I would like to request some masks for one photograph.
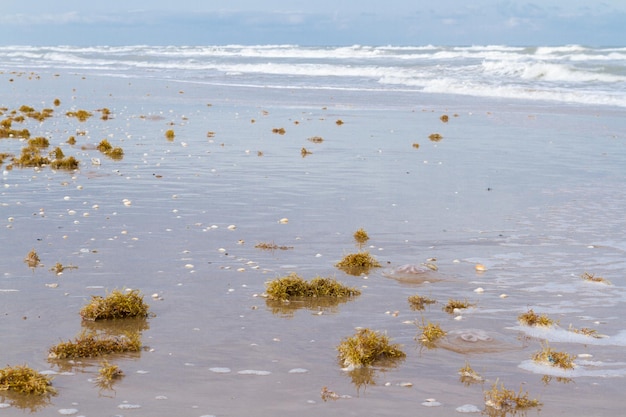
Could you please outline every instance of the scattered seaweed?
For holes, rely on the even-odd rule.
[[[51,377],[44,375],[25,365],[10,366],[0,369],[0,391],[11,391],[24,394],[41,395],[46,395],[55,394],[56,390],[52,386]]]
[[[324,402],[326,402],[329,400],[334,400],[332,401],[339,399],[352,398],[348,395],[340,395],[335,392],[330,390],[325,386],[324,386],[321,391],[321,397]]]
[[[49,359],[63,359],[92,358],[115,353],[136,352],[140,352],[142,345],[139,333],[127,333],[122,335],[114,336],[101,335],[93,331],[89,332],[83,331],[72,341],[61,342],[49,349]]]
[[[460,368],[458,372],[460,376],[460,380],[464,385],[468,386],[474,383],[479,383],[484,381],[484,378],[477,373],[470,365],[467,361],[464,367]]]
[[[532,309],[529,309],[528,312],[522,314],[518,316],[518,320],[521,324],[529,326],[541,326],[548,327],[553,325],[554,321],[544,314],[540,315],[536,314]]]
[[[441,116],[440,119],[443,123],[447,123],[449,120],[449,119],[448,115],[445,114]]]
[[[466,300],[459,300],[449,299],[448,303],[443,307],[443,310],[450,314],[454,314],[455,310],[466,309],[474,306],[477,304],[472,304],[470,303]]]
[[[357,296],[361,294],[360,290],[350,287],[344,285],[332,278],[315,277],[309,283],[294,272],[289,275],[275,279],[266,283],[266,291],[268,298],[274,300],[287,301],[294,298],[303,297],[335,297],[337,298]]]
[[[58,262],[49,270],[57,274],[61,274],[62,273],[67,269],[76,269],[79,267],[72,265],[67,265],[65,266],[63,265],[59,262]]]
[[[437,133],[434,133],[429,135],[429,139],[434,142],[438,142],[443,139],[443,136],[441,134]]]
[[[109,120],[109,119],[111,115],[111,111],[107,108],[98,109],[101,113],[101,120]]]
[[[412,146],[413,148],[418,149],[420,147],[419,143],[413,143]]]
[[[439,324],[429,322],[427,323],[422,319],[422,324],[417,326],[421,330],[421,334],[416,339],[421,345],[426,347],[430,349],[435,347],[435,342],[446,335],[446,332],[442,330]]]
[[[175,137],[175,132],[173,131],[175,130],[169,129],[165,132],[165,136],[168,141],[173,141]]]
[[[103,139],[96,147],[99,151],[106,154],[108,152],[113,148],[109,141],[107,139]]]
[[[356,243],[360,250],[370,239],[366,231],[362,228],[359,228],[353,235],[353,237]]]
[[[72,111],[66,112],[66,116],[70,117],[74,117],[77,119],[81,122],[83,122],[89,119],[92,115],[93,114],[85,110],[78,110],[76,111]]]
[[[547,343],[542,346],[542,350],[536,353],[532,356],[533,361],[546,364],[551,366],[556,367],[567,370],[574,368],[574,356],[562,351],[557,351],[549,347]]]
[[[40,263],[41,262],[39,257],[37,253],[34,248],[25,256],[24,261],[31,268],[36,268]]]
[[[13,157],[13,155],[8,153],[0,153],[0,166],[4,163],[5,159],[7,159],[11,157]]]
[[[579,329],[575,328],[571,325],[570,325],[568,330],[574,333],[594,338],[602,338],[607,336],[602,335],[597,332],[597,330],[585,327]]]
[[[255,245],[255,248],[263,250],[289,250],[294,248],[292,246],[278,245],[273,242],[260,242]]]
[[[28,140],[28,147],[41,148],[45,148],[49,147],[50,143],[48,139],[44,137],[36,137]]]
[[[411,309],[415,311],[420,311],[425,309],[425,305],[430,304],[432,304],[436,303],[436,300],[431,298],[426,297],[416,294],[408,297],[408,302],[410,306]]]
[[[396,360],[403,359],[407,356],[400,348],[399,344],[391,344],[387,335],[367,328],[358,329],[354,336],[344,338],[338,346],[338,357],[343,367],[352,369],[372,365],[381,360]]]
[[[78,169],[79,162],[76,158],[72,156],[66,157],[60,148],[61,147],[56,147],[50,154],[51,157],[54,158],[50,163],[51,168],[56,169],[73,170]]]
[[[117,160],[122,159],[124,155],[123,149],[119,147],[113,147],[107,139],[103,139],[97,146],[96,148],[105,155],[112,159]]]
[[[318,144],[322,143],[325,140],[322,137],[318,136],[312,136],[314,137],[309,137],[307,140],[313,143]]]
[[[380,263],[368,252],[359,252],[346,255],[342,260],[335,265],[338,268],[351,275],[357,276],[363,273],[367,273],[372,268],[376,268],[381,267]]]
[[[117,319],[137,317],[147,317],[149,306],[143,301],[143,297],[138,290],[131,290],[124,293],[118,290],[114,290],[105,297],[99,296],[92,296],[91,301],[80,310],[80,314],[83,319],[93,321],[100,320]]]
[[[123,377],[124,373],[117,365],[111,364],[108,361],[104,360],[100,364],[99,375],[95,381],[98,386],[102,389],[106,389],[110,390],[115,382]]]
[[[492,410],[486,410],[488,416],[505,416],[508,412],[512,412],[540,406],[542,404],[536,399],[530,399],[528,392],[524,392],[521,387],[518,393],[512,390],[506,389],[503,383],[498,388],[498,381],[496,381],[490,390],[484,392],[485,405]]]
[[[312,152],[308,150],[304,147],[302,147],[301,151],[301,155],[303,158],[307,156],[312,154],[314,152]]]
[[[281,127],[282,128],[274,128],[272,129],[272,133],[276,134],[283,135],[287,132],[286,131],[285,129]]]
[[[42,156],[40,152],[40,148],[35,146],[28,146],[23,148],[22,149],[21,154],[19,158],[13,158],[13,164],[22,167],[42,167],[50,164],[50,160],[47,156]]]
[[[611,282],[602,277],[598,277],[594,275],[596,274],[591,274],[587,272],[586,272],[581,275],[582,279],[586,281],[592,282],[605,284],[607,285],[611,285]]]
[[[339,119],[335,122],[336,124],[336,125],[340,126],[344,124],[343,120]]]

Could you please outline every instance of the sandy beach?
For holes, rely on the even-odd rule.
[[[626,206],[624,108],[607,106],[572,105],[406,92],[252,88],[77,73],[68,71],[1,72],[2,120],[25,104],[37,110],[54,109],[51,118],[12,124],[50,140],[49,152],[57,146],[80,162],[78,170],[12,167],[10,155],[0,167],[0,240],[2,247],[0,286],[0,341],[3,365],[27,364],[37,370],[53,372],[56,395],[40,401],[0,393],[0,415],[56,416],[60,414],[91,416],[255,416],[302,415],[447,416],[486,409],[484,393],[497,383],[541,401],[541,407],[525,410],[528,416],[578,415],[615,416],[624,408],[626,326],[620,321],[626,299],[624,221]],[[140,289],[153,314],[140,327],[144,349],[139,353],[106,357],[126,374],[107,391],[94,385],[101,359],[48,360],[48,348],[99,323],[83,323],[78,313],[91,296],[123,288]],[[391,367],[374,367],[366,377],[341,370],[335,347],[359,326],[383,332],[403,347],[407,358]],[[275,304],[263,297],[265,282],[295,272],[305,278],[331,277],[362,290],[362,295],[337,304]],[[334,266],[344,255],[357,251],[352,234],[361,227],[370,235],[366,250],[383,265],[355,277]],[[546,345],[575,356],[575,369],[565,371],[531,361],[534,353]],[[416,340],[425,322],[437,323],[450,335],[435,348],[425,348]],[[519,324],[518,316],[532,309],[555,320],[553,327],[536,329]],[[0,138],[0,152],[19,157],[26,139]],[[426,280],[415,274],[397,274],[399,266],[436,264]],[[469,362],[485,381],[463,384],[457,371]],[[123,149],[123,159],[110,159],[96,148],[103,139]],[[417,293],[437,300],[422,311],[413,311],[406,299]],[[466,300],[473,306],[450,314],[442,309],[450,299]],[[31,269],[23,260],[34,248],[42,262]],[[83,122],[65,114],[82,108],[93,115]],[[571,329],[589,328],[606,337],[583,336]],[[586,272],[610,281],[610,285],[580,278]],[[324,386],[341,397],[325,401],[320,394]],[[57,263],[77,267],[58,274],[49,270]],[[268,251],[254,247],[263,241],[285,247]],[[486,335],[482,343],[467,342],[467,335]],[[120,331],[124,323],[113,323],[110,331]],[[112,113],[106,121],[101,118],[104,107]]]

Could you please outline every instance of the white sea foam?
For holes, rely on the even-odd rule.
[[[564,369],[544,363],[540,363],[532,360],[525,360],[518,366],[522,369],[538,374],[565,378],[588,377],[603,377],[607,378],[614,377],[622,377],[626,376],[626,364],[622,363],[606,363],[598,362],[590,363],[587,361],[574,361],[574,369]]]
[[[623,330],[613,335],[604,335],[598,338],[589,336],[564,329],[557,326],[523,326],[518,326],[510,327],[507,329],[520,331],[531,337],[544,339],[550,342],[573,343],[577,343],[587,345],[616,346],[626,346],[626,330]]]
[[[245,375],[253,375],[264,376],[269,375],[272,373],[270,371],[258,370],[241,370],[243,371],[238,371],[238,374]]]

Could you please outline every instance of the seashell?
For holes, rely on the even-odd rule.
[[[475,266],[475,270],[478,272],[483,272],[487,270],[486,266],[482,264],[476,264]]]
[[[278,222],[278,223],[283,224],[287,224],[289,222],[288,218],[281,218]]]

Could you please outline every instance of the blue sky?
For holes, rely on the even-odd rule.
[[[227,0],[116,0],[100,1],[70,0],[37,2],[2,0],[0,4],[0,45],[121,45],[138,44],[161,45],[258,44],[339,45],[472,45],[497,44],[520,45],[549,45],[580,44],[592,46],[626,46],[626,0],[545,0],[541,1],[511,0],[438,0],[426,2],[418,0],[342,0]]]

